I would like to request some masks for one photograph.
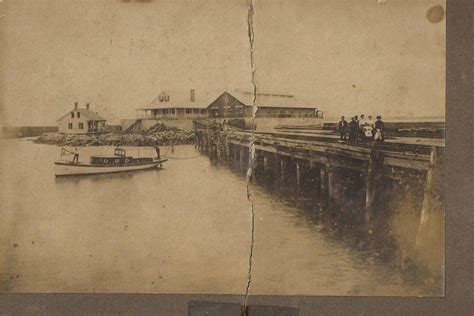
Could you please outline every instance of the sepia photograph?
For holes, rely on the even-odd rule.
[[[16,1],[0,0],[2,32],[0,115],[0,293],[61,293],[220,294],[239,295],[243,312],[256,295],[319,296],[439,297],[445,296],[445,203],[446,4],[444,0],[297,0],[293,1],[271,0],[68,0]]]

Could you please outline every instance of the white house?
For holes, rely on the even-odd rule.
[[[57,120],[58,124],[58,129],[59,133],[78,134],[99,133],[105,131],[105,124],[106,120],[95,112],[91,111],[88,102],[85,108],[78,108],[78,104],[79,103],[75,102],[74,109],[63,116]]]
[[[139,116],[144,119],[165,119],[169,120],[190,119],[208,116],[207,109],[208,104],[212,101],[212,97],[203,93],[197,94],[194,89],[190,89],[189,94],[182,91],[162,91],[148,106],[136,110],[142,111],[142,115]]]

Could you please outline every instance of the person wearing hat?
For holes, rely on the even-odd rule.
[[[359,138],[359,119],[358,115],[355,115],[354,118],[355,123],[356,121],[357,128],[356,133],[355,140],[358,140]]]
[[[340,134],[340,139],[342,140],[346,140],[347,138],[347,134],[348,122],[346,121],[344,116],[341,116],[341,120],[339,121],[338,130]]]
[[[374,140],[384,141],[384,121],[383,123],[382,118],[380,115],[376,117],[375,126]]]
[[[355,118],[356,117],[351,117],[351,120],[348,126],[349,132],[349,140],[351,141],[355,141],[357,140],[358,132],[358,124]]]

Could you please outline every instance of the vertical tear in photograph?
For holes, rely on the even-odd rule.
[[[89,293],[218,294],[238,295],[243,312],[253,304],[253,295],[441,297],[445,292],[445,159],[446,1],[370,0],[336,1],[231,0],[227,1],[173,0],[19,1],[0,2],[2,32],[0,116],[0,293]]]

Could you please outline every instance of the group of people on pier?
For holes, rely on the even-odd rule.
[[[370,114],[367,119],[366,119],[364,114],[360,114],[360,119],[358,115],[351,117],[350,123],[346,121],[344,116],[341,116],[341,120],[339,121],[338,128],[340,135],[340,140],[359,141],[368,141],[372,140],[377,141],[384,141],[384,124],[381,116],[377,116],[375,122]]]

